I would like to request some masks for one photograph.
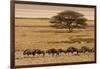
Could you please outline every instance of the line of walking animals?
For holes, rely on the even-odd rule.
[[[81,47],[80,49],[78,49],[74,47],[70,47],[66,49],[57,49],[53,48],[45,50],[46,51],[39,49],[28,49],[24,50],[23,55],[28,55],[26,56],[33,55],[33,56],[40,55],[45,56],[46,54],[54,56],[58,56],[62,53],[66,54],[71,53],[73,55],[79,55],[81,53],[92,53],[96,51],[94,50],[96,49],[92,48],[91,49],[85,46]]]

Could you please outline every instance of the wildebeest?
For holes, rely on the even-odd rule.
[[[87,53],[85,52],[91,53],[95,51],[94,48],[91,49],[85,46],[83,46],[82,48],[81,46],[80,52],[83,53]]]
[[[95,48],[91,48],[90,52],[95,52]]]
[[[45,52],[39,49],[26,49],[23,53],[23,55],[29,55],[27,56],[31,55],[35,56],[37,54],[38,55],[42,54],[44,57],[45,53]]]
[[[71,53],[75,55],[79,55],[78,52],[79,54],[79,50],[77,48],[73,47],[70,47],[66,49],[65,52],[66,53]]]
[[[65,51],[62,49],[58,49],[59,54],[60,53],[64,53]]]
[[[32,50],[28,49],[26,49],[25,51],[24,49],[23,55],[28,55],[28,56],[32,54]]]
[[[31,51],[31,55],[35,56],[36,55],[36,51],[38,50],[34,49]]]
[[[38,49],[36,49],[35,53],[38,55],[43,54],[41,55],[45,56],[45,51]]]
[[[79,53],[86,53],[86,52],[90,53],[95,52],[95,48],[91,48],[84,46],[79,49],[74,47],[69,47],[66,49],[60,49],[62,48],[58,49],[52,48],[51,49],[47,49],[46,51],[39,49],[27,49],[23,51],[23,55],[27,55],[28,56],[30,55],[37,56],[35,55],[39,56],[37,55],[41,56],[41,55],[45,56],[46,54],[46,53],[50,55],[50,53],[53,57],[54,55],[58,56],[63,53],[66,54],[70,53],[74,55],[79,55]]]
[[[53,48],[46,50],[46,53],[51,54],[53,55],[51,56],[58,55],[59,55],[59,51],[57,49]]]

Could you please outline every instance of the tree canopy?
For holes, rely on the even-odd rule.
[[[83,14],[73,11],[64,11],[59,13],[55,16],[54,16],[50,19],[50,23],[52,23],[52,27],[59,28],[57,29],[61,28],[65,28],[69,30],[69,32],[72,32],[74,28],[85,28],[87,26],[86,22],[87,20],[84,16]]]

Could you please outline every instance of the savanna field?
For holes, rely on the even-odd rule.
[[[42,55],[31,56],[33,55],[27,56],[28,55],[23,55],[23,51],[27,49],[40,49],[44,51],[50,49],[50,48],[61,49],[67,49],[69,47],[74,47],[78,49],[79,49],[83,46],[85,46],[89,48],[94,48],[95,44],[94,46],[94,21],[87,21],[87,22],[89,26],[85,29],[74,29],[73,32],[69,33],[68,33],[66,29],[56,29],[52,27],[50,27],[51,23],[49,23],[49,19],[44,19],[38,18],[34,19],[28,18],[29,19],[25,18],[16,18],[15,21],[15,55],[16,53],[15,58],[15,64],[16,66],[21,65],[32,65],[41,64],[58,63],[64,63],[81,62],[94,61],[94,53],[88,53],[77,55],[68,54],[68,55],[63,54],[63,53],[58,56],[52,56],[47,54],[43,57]]]

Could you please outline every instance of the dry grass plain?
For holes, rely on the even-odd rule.
[[[47,64],[51,63],[49,64],[56,63],[64,63],[81,62],[94,61],[94,53],[80,54],[80,56],[70,55],[72,54],[67,55],[61,54],[60,56],[56,56],[52,57],[52,56],[46,54],[46,56],[45,57],[39,56],[34,56],[36,57],[30,56],[23,56],[23,51],[26,49],[37,49],[46,50],[51,48],[55,48],[57,49],[61,48],[62,49],[66,49],[71,46],[75,47],[76,48],[81,48],[82,46],[86,46],[90,48],[94,48],[94,26],[90,26],[85,29],[73,29],[75,30],[71,33],[69,33],[65,30],[67,29],[57,29],[49,27],[50,23],[49,24],[49,19],[21,19],[16,18],[15,21],[15,64],[16,66],[23,65],[28,65],[43,64]],[[76,42],[72,43],[74,42],[71,43],[72,40],[70,39],[76,39],[79,38],[83,38],[92,39],[92,41],[87,43],[86,41],[81,41],[81,43]],[[92,24],[91,22],[93,22],[92,20],[89,24],[89,25]]]

